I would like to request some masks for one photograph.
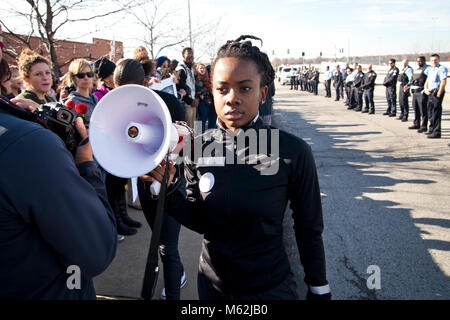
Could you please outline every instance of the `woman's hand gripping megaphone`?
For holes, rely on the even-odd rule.
[[[156,168],[147,174],[140,177],[140,179],[144,182],[153,183],[151,182],[157,181],[161,183],[163,179],[166,162],[163,160]],[[174,166],[174,165],[173,161],[169,161],[169,165],[168,170],[169,173],[168,186],[172,183],[176,170]]]

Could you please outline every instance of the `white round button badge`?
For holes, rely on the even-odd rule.
[[[210,172],[206,172],[208,173],[203,174],[199,181],[199,188],[201,192],[209,192],[213,187],[215,182],[215,178],[213,174]]]

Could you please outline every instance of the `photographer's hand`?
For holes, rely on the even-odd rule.
[[[29,99],[14,98],[10,100],[16,105],[21,108],[29,111],[33,111],[39,107],[39,104]]]
[[[91,148],[89,142],[86,143],[82,145],[81,146],[80,144],[76,151],[75,160],[74,158],[75,162],[76,165],[87,161],[93,161],[93,157]],[[75,121],[75,126],[80,135],[82,143],[87,137],[88,139],[88,132],[84,124],[83,119],[79,117]]]

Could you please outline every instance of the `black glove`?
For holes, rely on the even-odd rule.
[[[308,288],[307,297],[306,295],[306,300],[311,301],[320,301],[331,300],[331,293],[324,294],[320,295],[312,293]]]

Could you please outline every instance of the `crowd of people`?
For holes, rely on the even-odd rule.
[[[56,79],[48,59],[28,49],[23,51],[17,61],[17,69],[10,65],[0,55],[0,129],[1,167],[10,164],[8,172],[0,176],[0,214],[9,227],[1,232],[1,240],[9,244],[1,248],[0,277],[0,297],[30,299],[96,299],[92,278],[105,270],[114,258],[117,242],[136,233],[142,224],[128,216],[126,198],[127,179],[117,177],[103,170],[93,157],[86,128],[99,101],[117,87],[129,84],[151,87],[169,78],[177,85],[175,94],[154,90],[167,105],[173,121],[185,121],[193,128],[195,119],[201,121],[202,131],[215,129],[202,144],[203,149],[214,143],[228,148],[229,132],[239,135],[242,130],[267,131],[258,140],[257,150],[263,150],[264,138],[278,137],[279,141],[278,171],[271,176],[257,174],[267,166],[263,158],[253,163],[249,145],[235,146],[235,153],[246,155],[244,164],[234,163],[221,166],[196,164],[189,156],[183,159],[182,170],[175,170],[173,163],[162,163],[151,172],[137,179],[139,202],[131,204],[142,211],[149,225],[153,229],[156,199],[148,192],[148,185],[154,181],[162,182],[163,170],[168,164],[170,174],[166,213],[162,225],[159,251],[163,265],[165,287],[160,297],[168,299],[180,299],[180,290],[187,280],[178,250],[178,240],[181,224],[204,235],[197,286],[201,300],[259,299],[298,299],[296,285],[282,241],[282,223],[287,201],[291,202],[296,235],[308,289],[307,299],[330,299],[331,295],[325,272],[325,257],[321,234],[323,227],[319,185],[313,155],[306,142],[281,130],[274,134],[270,125],[274,92],[274,71],[268,57],[247,39],[262,40],[252,36],[242,36],[221,46],[213,65],[194,63],[193,48],[183,48],[181,64],[164,56],[152,61],[144,47],[136,47],[132,57],[114,62],[105,57],[90,62],[82,58],[73,60],[62,79]],[[72,158],[58,137],[17,111],[17,106],[31,110],[50,102],[60,102],[77,117],[74,124],[82,140]],[[82,283],[70,288],[66,267],[73,265],[82,269]],[[27,177],[26,187],[14,180],[20,173]],[[56,199],[49,198],[47,193],[54,188]],[[32,163],[37,160],[42,163],[38,171]]]
[[[403,122],[408,122],[410,103],[410,96],[414,113],[413,125],[408,128],[425,134],[430,138],[441,138],[442,103],[444,98],[448,74],[447,68],[440,64],[440,58],[438,54],[431,54],[430,60],[431,65],[426,64],[426,59],[423,55],[416,59],[417,66],[414,70],[409,64],[408,59],[404,59],[400,70],[396,65],[396,60],[392,58],[389,62],[389,69],[383,83],[386,89],[387,108],[383,115],[391,117],[395,117]],[[327,66],[323,73],[323,81],[325,89],[325,97],[332,98],[332,85],[335,90],[335,101],[342,99],[349,110],[359,111],[363,113],[375,114],[374,92],[377,75],[370,64],[364,74],[361,64],[355,63],[351,68],[348,63],[342,69],[338,64],[333,71]],[[318,95],[319,73],[315,67],[302,66],[301,70],[291,75],[291,89],[306,91]],[[397,101],[400,113],[397,117]]]

